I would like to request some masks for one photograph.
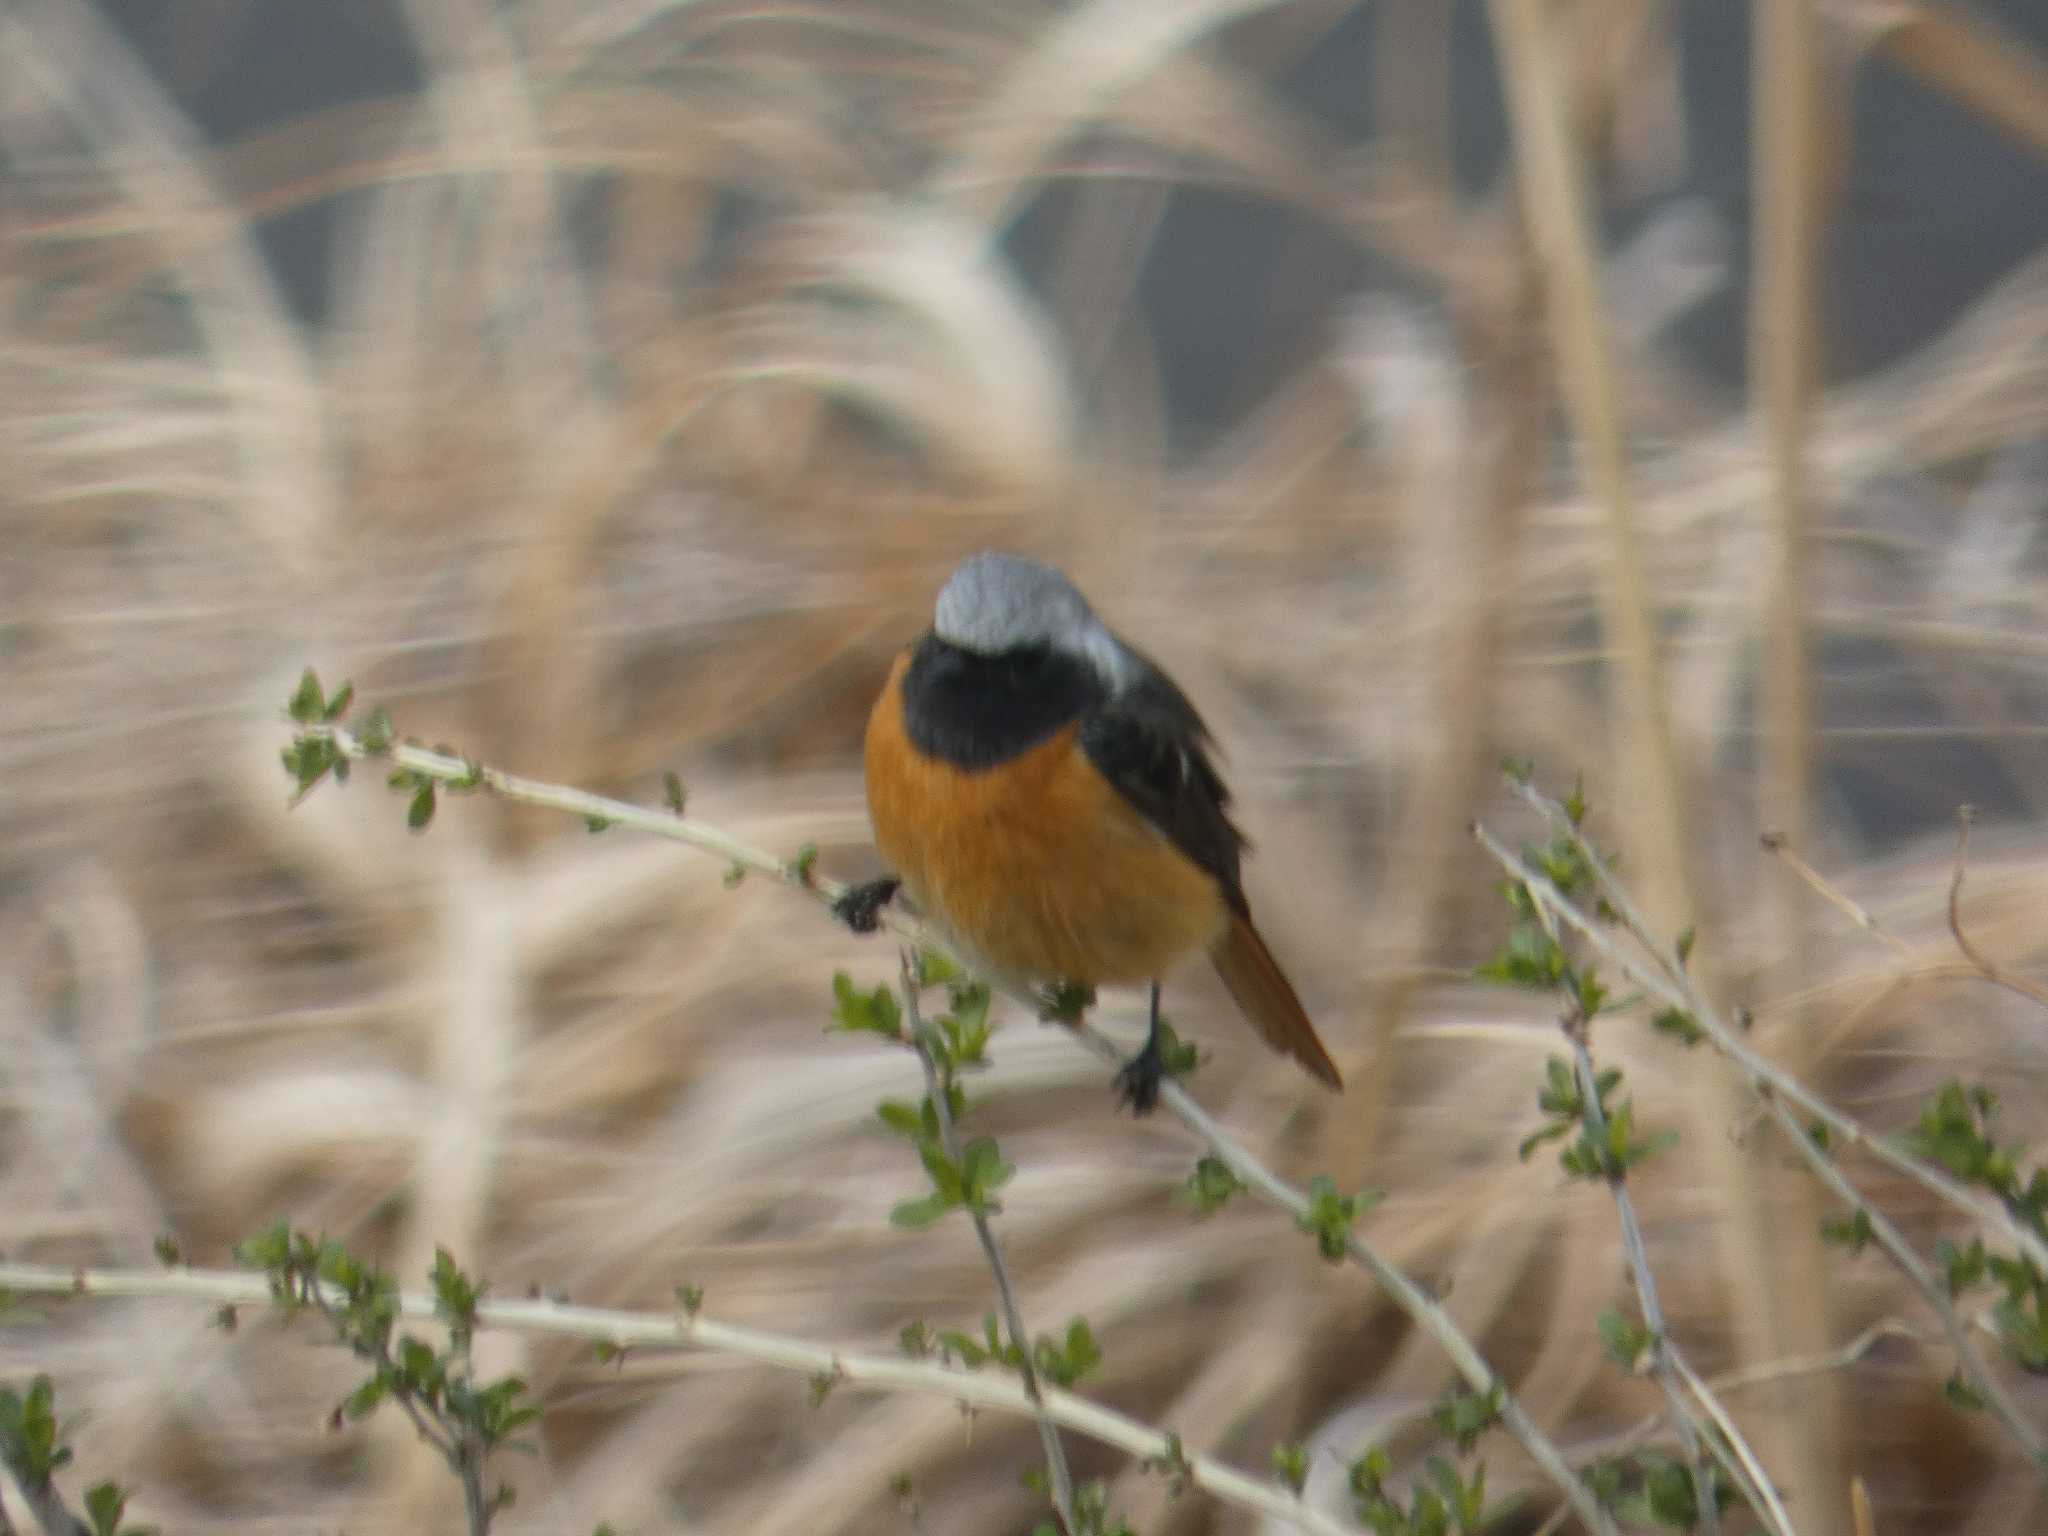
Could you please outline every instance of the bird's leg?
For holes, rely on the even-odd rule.
[[[1136,1116],[1148,1115],[1156,1106],[1161,1081],[1165,1071],[1161,1029],[1160,1003],[1161,987],[1156,979],[1151,986],[1148,1034],[1142,1047],[1120,1071],[1115,1080],[1115,1087]]]
[[[830,904],[832,913],[856,933],[867,934],[877,931],[881,912],[895,897],[902,884],[897,877],[886,876],[851,886]]]

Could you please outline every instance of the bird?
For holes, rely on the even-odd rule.
[[[1150,986],[1147,1039],[1114,1080],[1121,1098],[1140,1116],[1154,1108],[1165,1069],[1160,1008],[1162,977],[1178,960],[1204,950],[1251,1027],[1330,1090],[1342,1091],[1342,1077],[1255,923],[1239,875],[1247,840],[1230,816],[1231,795],[1212,761],[1210,732],[1189,698],[1150,657],[1107,627],[1064,573],[1015,552],[986,551],[959,564],[938,594],[930,627],[897,655],[867,723],[864,741],[865,792],[877,850],[888,874],[846,890],[834,907],[855,931],[873,932],[883,908],[902,891],[984,974],[1009,985]]]

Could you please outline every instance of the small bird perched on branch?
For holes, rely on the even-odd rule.
[[[866,792],[878,850],[893,875],[852,889],[837,908],[857,931],[870,931],[899,886],[981,967],[1009,983],[1150,984],[1150,1028],[1144,1046],[1116,1078],[1120,1093],[1140,1115],[1154,1107],[1163,1073],[1159,979],[1177,959],[1204,949],[1245,1016],[1262,1037],[1331,1089],[1341,1090],[1341,1076],[1252,920],[1239,877],[1245,838],[1228,816],[1229,794],[1208,756],[1208,729],[1185,695],[1149,658],[1108,629],[1059,570],[1019,555],[989,552],[961,563],[938,596],[933,627],[898,657],[868,723],[865,745]]]

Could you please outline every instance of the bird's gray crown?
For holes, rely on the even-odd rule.
[[[1113,688],[1132,681],[1138,661],[1098,618],[1077,589],[1057,569],[1024,556],[994,551],[974,555],[958,566],[938,596],[933,630],[945,642],[986,657],[1033,646],[1048,646],[1089,661]]]

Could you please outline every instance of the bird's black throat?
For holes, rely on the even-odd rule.
[[[1045,741],[1104,702],[1109,691],[1089,662],[1047,645],[1020,647],[991,656],[974,653],[928,633],[916,646],[902,680],[905,731],[918,751],[970,771],[992,768]]]

